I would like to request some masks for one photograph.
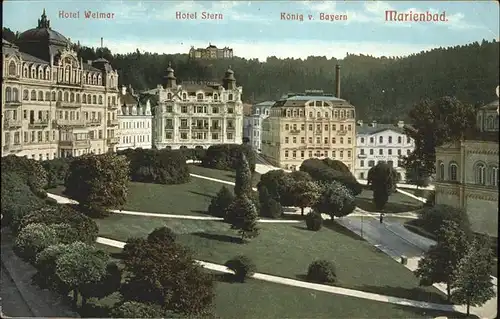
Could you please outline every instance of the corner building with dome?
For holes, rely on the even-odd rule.
[[[118,125],[117,112],[119,106],[118,73],[111,66],[107,60],[101,58],[94,61],[81,61],[73,49],[70,40],[51,28],[50,23],[44,11],[36,27],[20,34],[14,44],[2,39],[3,74],[2,89],[2,156],[13,154],[37,160],[45,160],[60,157],[77,156],[88,153],[99,154],[116,150]]]
[[[148,92],[158,95],[158,104],[155,108],[155,112],[153,128],[153,145],[159,149],[201,148],[205,149],[214,144],[242,144],[243,118],[242,87],[237,85],[234,73],[230,67],[226,72],[221,84],[212,82],[195,82],[191,81],[178,84],[173,69],[169,64],[163,84]]]

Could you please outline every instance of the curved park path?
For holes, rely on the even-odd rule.
[[[378,225],[378,215],[367,212],[357,208],[355,212],[347,217],[337,219],[338,223],[363,237],[369,242],[392,258],[399,260],[405,249],[411,246],[419,253],[418,257],[408,258],[408,262],[405,266],[412,271],[416,269],[421,255],[434,242],[408,231],[404,227],[396,228],[386,224]],[[405,306],[443,311],[458,312],[466,313],[465,306],[440,304],[425,302],[349,289],[326,285],[317,284],[260,273],[255,273],[252,278],[270,282],[330,293],[366,299]],[[166,218],[219,221],[223,219],[218,217],[163,214],[129,211],[111,210],[111,212],[118,214]],[[483,318],[494,318],[497,313],[496,307],[497,301],[496,296],[481,307],[471,307],[471,313]],[[204,261],[196,261],[206,268],[219,272],[232,273],[225,266]],[[97,243],[119,248],[123,248],[126,243],[98,236]],[[53,194],[47,195],[62,204],[77,204],[77,202],[65,197]],[[226,181],[190,173],[192,177],[204,179],[235,186],[233,182]],[[260,219],[259,222],[266,223],[301,223],[301,220],[280,220]],[[391,234],[393,240],[388,243],[379,241],[380,237],[369,235],[375,233],[380,235],[381,231],[385,234]],[[400,243],[397,249],[389,248],[395,237]],[[446,294],[446,287],[439,284],[433,285]],[[361,223],[366,216],[367,222],[361,225],[361,230],[358,221],[361,217]],[[292,214],[300,214],[300,209],[296,209]],[[405,218],[415,218],[415,216],[409,215]],[[495,286],[497,279],[493,277]],[[363,233],[363,225],[365,230]]]

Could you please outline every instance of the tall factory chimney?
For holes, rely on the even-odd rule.
[[[336,69],[335,75],[336,85],[335,96],[338,98],[340,98],[340,65],[337,64],[335,69]]]

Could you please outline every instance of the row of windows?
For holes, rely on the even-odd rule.
[[[29,110],[29,119],[31,124],[35,121],[50,120],[50,115],[49,111],[39,111]],[[57,111],[56,115],[58,119],[71,120],[80,120],[80,111]],[[85,120],[97,120],[101,121],[102,117],[102,112],[97,112],[95,111],[89,112],[86,111],[82,113]],[[18,110],[12,110],[10,111],[6,111],[6,118],[16,120],[18,119]],[[23,119],[28,121],[28,110],[23,110]],[[115,119],[116,114],[108,111],[108,119]]]
[[[308,154],[309,158],[318,157],[329,157],[329,151],[325,150],[327,151],[317,151],[313,153],[313,151],[308,151]],[[296,159],[297,157],[298,151],[300,154],[300,158],[303,159],[305,158],[305,151],[299,151],[293,150],[292,149],[291,154],[292,159]],[[344,158],[344,155],[347,155],[347,159],[352,157],[352,151],[348,150],[345,152],[341,149],[339,152],[338,150],[339,158]],[[290,151],[285,149],[284,154],[285,159],[288,159],[290,155]],[[337,151],[333,150],[332,152],[331,150],[331,158],[335,159],[337,156]]]
[[[287,131],[289,130],[297,132],[298,130],[298,125],[294,123],[291,127],[289,124],[285,124],[285,130]],[[352,125],[350,124],[346,125],[342,124],[339,125],[340,131],[352,131]],[[316,129],[317,131],[321,131],[322,127],[322,125],[320,124],[316,124]],[[331,125],[332,131],[336,131],[337,129],[337,124],[333,124]],[[314,126],[312,125],[314,124],[310,124],[309,123],[308,128],[309,131],[313,131]],[[324,131],[328,131],[330,126],[329,124],[325,124],[324,127]],[[305,124],[301,124],[300,129],[300,131],[305,131]]]
[[[324,137],[323,142],[323,144],[330,144],[330,138],[328,137]],[[337,141],[336,137],[332,137],[331,140],[331,144],[335,144],[338,142]],[[316,144],[321,144],[321,137],[316,137]],[[301,144],[305,144],[305,137],[300,137],[300,142]],[[293,144],[297,143],[297,137],[292,137],[292,142]],[[311,144],[313,143],[313,137],[309,137],[308,139],[308,143]],[[340,144],[344,144],[344,139],[345,138],[341,137],[339,138]],[[285,137],[285,144],[288,144],[290,141],[289,137]],[[352,142],[352,138],[347,138],[347,144],[351,144]]]
[[[185,105],[181,105],[181,113],[186,113],[190,112],[197,113],[208,113],[209,108],[206,106],[194,106],[190,107]],[[220,112],[220,108],[215,106],[214,105],[211,109],[211,113],[213,114],[217,114]],[[165,112],[170,113],[174,112],[173,111],[173,106],[169,105],[168,104],[165,108]],[[229,114],[233,114],[234,112],[234,108],[232,107],[227,107],[227,113]]]
[[[475,184],[479,185],[483,185],[498,186],[498,167],[495,165],[491,165],[487,166],[484,162],[477,162],[473,167],[473,171]],[[458,164],[455,162],[451,162],[448,166],[448,180],[458,182]],[[444,182],[445,178],[445,165],[443,162],[439,162],[438,167],[438,179]]]
[[[398,144],[402,144],[403,143],[403,139],[402,136],[398,136],[397,138],[397,142]],[[370,137],[369,139],[369,143],[371,144],[375,143],[375,139],[374,137]],[[388,144],[393,143],[393,138],[392,136],[388,136]],[[384,138],[383,136],[379,136],[379,143],[384,143]],[[411,139],[410,137],[406,137],[406,142],[407,144],[411,144]],[[365,143],[365,138],[363,137],[360,138],[360,143]]]
[[[83,82],[83,84],[95,85],[102,86],[102,76],[100,73],[82,72],[77,69],[72,67],[71,65],[66,64],[62,67],[64,70],[64,82],[77,83]],[[34,64],[29,67],[25,62],[22,67],[23,71],[22,73],[24,78],[28,78],[42,80],[51,80],[50,73],[50,66],[45,66],[39,65],[38,67]],[[9,63],[8,76],[16,76],[18,75],[16,62],[12,61]],[[58,80],[63,81],[62,72],[57,72]],[[60,67],[55,67],[55,70],[63,71]],[[111,78],[111,82],[115,82],[112,76]]]
[[[496,118],[492,115],[488,115],[490,116],[487,116],[484,123],[482,121],[482,117],[480,116],[478,116],[478,121],[479,127],[489,131],[492,130],[497,130],[499,126],[499,117],[497,114]]]
[[[378,151],[378,155],[384,155],[384,149],[380,148]],[[391,149],[387,149],[387,155],[393,155],[393,150]],[[365,153],[365,149],[361,148],[360,151],[360,155],[366,155]],[[397,149],[397,154],[398,156],[402,155],[402,151],[401,149]],[[374,149],[369,149],[369,155],[374,155]],[[410,155],[411,154],[411,150],[409,149],[406,150],[406,155]]]
[[[387,164],[391,167],[395,166],[394,165],[394,161],[390,160],[386,161],[380,160],[376,162],[379,163],[383,162]],[[375,165],[375,161],[373,160],[368,160],[367,162],[367,166],[370,167],[376,166]],[[365,167],[365,162],[364,160],[360,160],[359,163],[359,167]],[[397,167],[403,167],[403,163],[402,161],[398,161],[397,163]]]
[[[260,115],[261,113],[261,111],[258,107],[256,110],[255,108],[254,115]],[[263,110],[262,114],[265,115],[269,115],[269,109],[264,109],[266,110]]]
[[[201,102],[204,101],[205,101],[206,97],[204,93],[197,93],[196,96],[196,100]],[[212,96],[212,100],[214,101],[218,101],[219,99],[219,95],[216,93],[215,92]],[[187,101],[188,99],[188,94],[186,93],[182,93],[182,99],[183,101]],[[167,100],[172,100],[174,96],[172,93],[167,93]],[[229,95],[228,93],[228,101],[232,101],[234,100],[234,96],[231,92]]]
[[[78,93],[65,91],[66,92],[60,91],[56,92],[42,91],[31,90],[31,92],[26,89],[23,92],[23,100],[28,101],[56,101],[73,102],[87,104],[96,104],[103,105],[103,95],[94,95],[82,93],[83,94]],[[5,102],[15,102],[19,101],[19,92],[17,88],[5,87]],[[108,105],[116,105],[116,96],[108,96]]]
[[[136,136],[121,136],[120,139],[120,143],[141,143],[150,142],[150,136],[148,135],[140,135]]]
[[[209,120],[204,120],[198,119],[196,120],[192,120],[191,123],[191,127],[199,129],[208,129],[209,127]],[[220,123],[223,121],[217,120],[212,120],[212,124],[209,129],[220,129],[221,127]],[[189,129],[188,125],[189,121],[188,119],[180,119],[180,128],[185,129]],[[166,119],[165,126],[166,129],[173,129],[174,127],[174,123],[173,119]],[[226,121],[226,128],[230,129],[234,129],[234,121],[229,119],[227,120]]]
[[[205,132],[196,132],[191,135],[192,140],[207,140],[209,135]],[[219,140],[222,135],[223,134],[215,133],[211,133],[211,139],[214,140]],[[171,131],[166,131],[165,134],[165,138],[168,139],[173,139],[173,135]],[[188,133],[183,132],[181,133],[180,134],[180,139],[183,140],[187,140],[188,138]],[[234,134],[230,132],[228,132],[227,134],[226,132],[226,137],[229,141],[230,140],[234,139]]]
[[[149,121],[145,122],[141,122],[132,121],[128,122],[120,122],[119,127],[122,129],[139,129],[150,128],[151,124]]]
[[[335,119],[343,119],[354,118],[354,110],[333,110],[335,111],[316,112],[316,118],[329,118],[330,116]],[[288,108],[281,111],[281,117],[304,117],[305,111],[301,107],[300,109],[294,108],[292,109]],[[314,118],[315,113],[310,110],[308,118]],[[279,115],[278,113],[273,115]],[[321,102],[320,100],[316,102]]]
[[[23,132],[23,143],[34,143],[55,142],[57,139],[57,131],[52,131],[52,134],[48,131],[33,130],[28,132],[27,131]],[[98,130],[96,131],[91,131],[86,135],[85,139],[88,138],[93,140],[96,139],[103,139],[103,130]],[[13,144],[17,145],[21,144],[21,132],[14,132],[13,137]],[[73,134],[62,131],[61,134],[61,140],[69,140],[74,137],[79,139],[83,136],[70,136],[66,134]],[[10,146],[11,142],[11,132],[5,132],[5,144]],[[114,131],[108,131],[108,136],[110,137],[114,135]]]

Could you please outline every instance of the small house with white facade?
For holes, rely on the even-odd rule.
[[[259,152],[261,151],[261,135],[262,121],[268,117],[271,107],[276,101],[265,101],[252,106],[252,112],[250,116],[245,116],[244,121],[244,131],[243,136],[249,139],[249,143],[253,149]]]

